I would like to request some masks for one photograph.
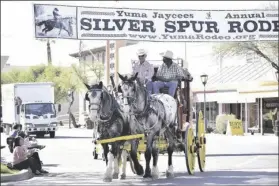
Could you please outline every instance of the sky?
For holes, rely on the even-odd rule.
[[[162,1],[160,2],[150,1],[92,1],[16,1],[1,1],[1,55],[6,55],[10,56],[8,63],[12,65],[21,66],[29,66],[44,63],[42,64],[47,64],[46,42],[35,40],[34,34],[32,3],[41,4],[74,5],[77,6],[106,7],[138,8],[142,8],[171,9],[225,9],[229,10],[234,9],[261,9],[269,2],[263,1],[203,1]],[[69,56],[70,53],[78,52],[79,44],[78,40],[55,39],[55,43],[51,43],[52,57],[53,64],[57,65],[66,66],[77,62],[77,60]],[[92,40],[90,41],[84,41],[85,45],[85,49],[87,49],[105,45],[105,41]]]

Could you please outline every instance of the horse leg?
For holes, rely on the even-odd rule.
[[[108,164],[108,156],[109,148],[108,144],[104,144],[102,146],[103,148],[103,152],[106,164],[107,167]]]
[[[122,158],[122,172],[120,180],[121,179],[126,179],[126,172],[127,158],[128,155],[126,150],[122,150],[121,156]]]
[[[138,176],[139,175],[143,175],[144,171],[143,173],[143,168],[140,164],[138,160],[137,154],[138,146],[138,140],[132,140],[131,143],[131,148],[130,155],[132,160],[134,164],[135,170]]]
[[[152,178],[150,166],[150,163],[152,151],[153,135],[148,134],[150,135],[147,136],[146,147],[145,156],[146,164],[145,173],[143,177],[146,178]]]
[[[168,168],[166,172],[166,176],[167,178],[171,178],[174,177],[173,167],[172,162],[172,156],[174,149],[175,145],[174,140],[172,136],[173,135],[169,133],[171,132],[167,130],[166,132],[167,134],[167,138],[169,142],[167,150],[168,154]]]
[[[60,36],[62,28],[60,26],[59,34],[58,35]]]
[[[45,30],[45,34],[47,34],[47,32],[53,30],[48,28]]]
[[[106,182],[111,182],[112,180],[112,175],[113,177],[112,172],[113,166],[114,156],[112,152],[112,149],[110,149],[108,155],[108,161],[106,169],[104,176],[104,177],[103,181]]]
[[[113,175],[113,179],[118,179],[119,171],[119,163],[120,151],[120,147],[118,143],[117,143],[114,148],[116,149],[113,150],[114,158],[114,168]]]
[[[68,36],[71,36],[69,31],[64,27],[63,29],[68,33]]]
[[[153,165],[151,173],[153,179],[158,179],[159,177],[159,170],[157,165],[158,159],[158,153],[159,155],[158,150],[156,147],[156,144],[153,143],[152,151]]]

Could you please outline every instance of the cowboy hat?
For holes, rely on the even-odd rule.
[[[166,52],[160,53],[161,56],[166,58],[173,59],[173,52],[169,50],[164,51]]]
[[[143,49],[139,49],[137,52],[138,57],[139,56],[146,55],[147,54],[145,50]]]

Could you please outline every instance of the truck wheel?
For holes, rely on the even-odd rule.
[[[93,155],[94,159],[98,159],[98,155],[95,149],[93,152]]]
[[[50,138],[55,138],[55,132],[50,132]]]

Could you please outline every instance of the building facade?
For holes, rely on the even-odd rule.
[[[136,44],[138,42],[132,41],[116,40],[118,41],[107,41],[106,46],[102,46],[97,48],[95,48],[88,50],[82,51],[80,54],[79,52],[69,55],[78,59],[79,59],[79,63],[82,68],[84,68],[84,74],[85,72],[88,78],[89,76],[89,81],[95,79],[94,74],[90,68],[90,64],[91,64],[97,61],[103,63],[104,65],[104,75],[101,80],[104,84],[106,86],[110,84],[111,84],[110,79],[111,74],[114,78],[116,84],[118,84],[118,75],[117,73],[119,69],[119,48],[130,45]],[[88,104],[84,99],[84,95],[85,97],[86,90],[82,91],[80,91],[79,96],[79,124],[85,124],[85,120],[86,114],[88,110]]]
[[[120,68],[119,68],[121,63],[122,63],[120,59],[120,54],[119,52],[121,47],[123,47],[137,44],[139,42],[135,41],[119,40],[108,40],[106,45],[107,53],[107,57],[106,55],[107,62],[106,66],[110,68],[104,68],[106,69],[105,76],[106,84],[110,84],[110,80],[109,77],[112,76],[113,76],[116,84],[118,84],[119,79],[118,76],[117,72],[119,72]],[[128,55],[130,54],[126,54],[124,55]]]

